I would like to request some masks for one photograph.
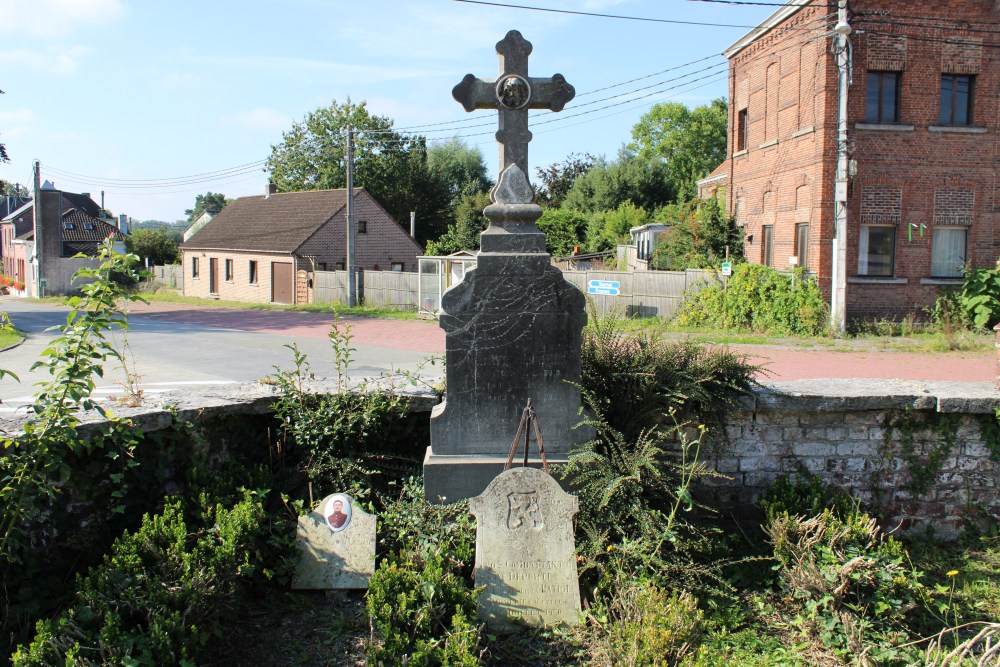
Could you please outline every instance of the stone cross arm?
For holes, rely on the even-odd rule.
[[[561,111],[564,107],[575,95],[575,90],[560,73],[548,78],[522,77],[531,88],[527,103],[519,108],[546,109],[556,112]],[[500,77],[496,79],[480,79],[471,74],[467,74],[460,83],[453,88],[453,97],[469,112],[479,109],[494,109],[503,108],[498,101],[498,81],[503,81],[509,77]]]

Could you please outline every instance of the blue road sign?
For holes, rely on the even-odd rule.
[[[588,283],[588,293],[591,294],[616,296],[620,295],[620,282],[616,281],[596,280],[590,280]]]

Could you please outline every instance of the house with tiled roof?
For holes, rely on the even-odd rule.
[[[230,203],[181,245],[185,296],[263,303],[308,303],[310,299],[310,280],[314,271],[341,270],[346,267],[346,189],[275,193],[270,185],[264,195],[241,197]],[[372,271],[417,271],[417,258],[423,250],[363,187],[354,192],[354,217],[356,224],[355,262],[358,269]]]
[[[82,266],[96,266],[99,247],[109,237],[123,239],[127,234],[119,225],[105,217],[105,212],[93,201],[88,193],[73,193],[60,191],[48,184],[39,193],[42,231],[40,249],[36,241],[34,202],[28,202],[0,220],[0,239],[4,274],[25,283],[27,295],[36,296],[43,294],[67,294],[79,288],[71,276]],[[75,257],[81,253],[87,258]]]

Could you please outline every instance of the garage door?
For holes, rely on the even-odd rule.
[[[294,300],[294,272],[292,263],[286,263],[272,262],[271,266],[272,270],[271,278],[272,290],[271,299],[273,303],[292,304]]]

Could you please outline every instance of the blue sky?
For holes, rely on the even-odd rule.
[[[467,143],[480,146],[495,176],[495,112],[466,113],[451,97],[451,88],[470,72],[482,77],[495,77],[498,65],[493,46],[510,29],[518,29],[534,46],[529,68],[533,77],[563,73],[579,94],[560,115],[532,111],[531,173],[574,152],[614,157],[640,116],[656,101],[675,100],[693,106],[726,95],[724,59],[718,54],[748,30],[741,27],[710,27],[624,20],[505,8],[445,0],[201,0],[0,0],[0,116],[0,139],[6,144],[12,163],[0,166],[1,179],[28,184],[33,159],[41,160],[43,178],[68,191],[106,192],[107,208],[140,219],[178,220],[197,194],[212,190],[232,197],[262,192],[267,176],[258,166],[293,122],[333,100],[367,101],[371,111],[392,118],[399,129],[444,122],[425,134],[430,138],[461,136]],[[754,26],[776,9],[687,0],[522,0],[511,4],[652,18]],[[716,55],[713,59],[600,92],[590,92]],[[594,100],[650,86],[642,91],[602,102]]]

